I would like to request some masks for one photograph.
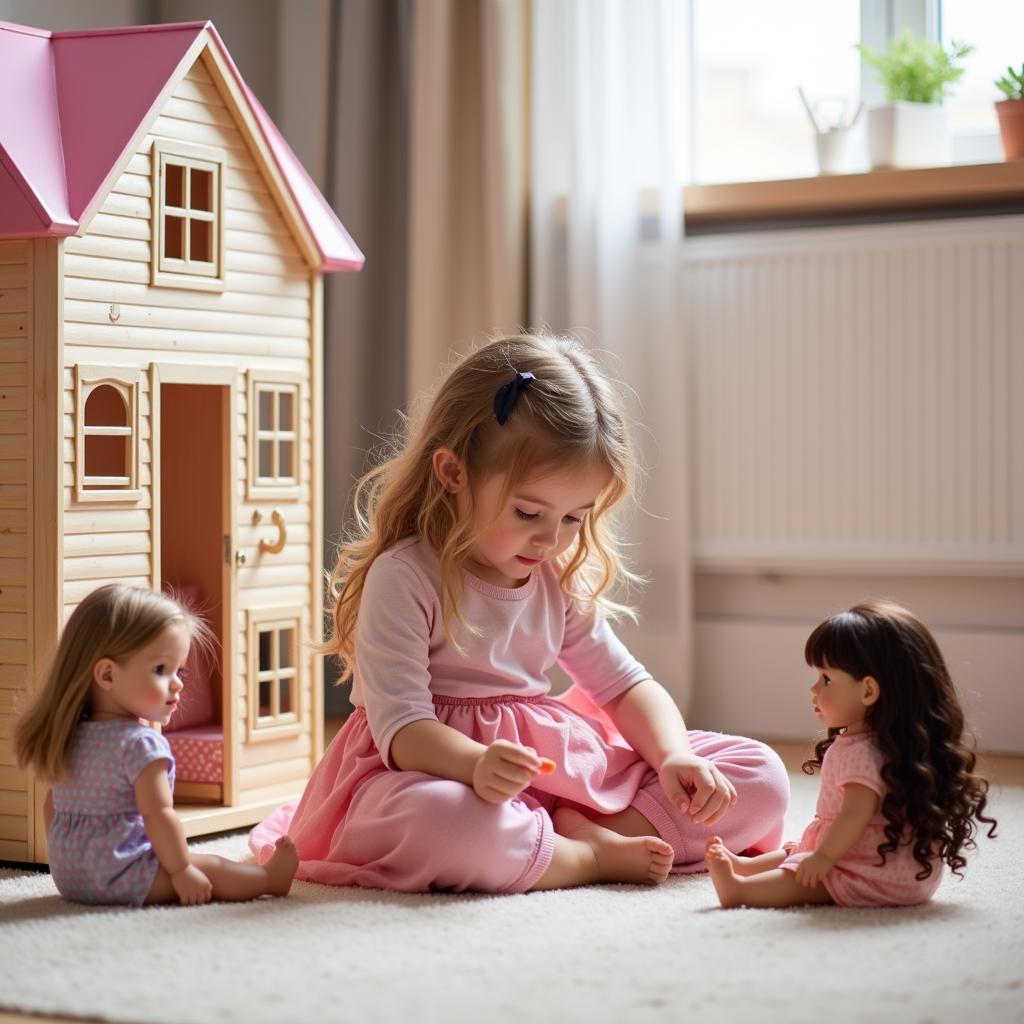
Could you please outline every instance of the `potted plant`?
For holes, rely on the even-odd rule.
[[[965,69],[959,64],[975,49],[971,45],[953,41],[947,50],[938,42],[914,36],[908,29],[901,36],[892,40],[884,54],[862,44],[857,44],[862,56],[877,71],[887,96],[887,104],[868,109],[868,138],[869,162],[872,168],[905,168],[944,165],[951,162],[951,136],[948,114],[942,102],[950,86],[961,78]]]
[[[1011,160],[1024,158],[1024,63],[1018,73],[1011,67],[1007,67],[1007,75],[995,81],[996,86],[1005,94],[1006,99],[995,103],[1005,158]]]

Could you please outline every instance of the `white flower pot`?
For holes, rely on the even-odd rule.
[[[900,101],[868,109],[868,142],[869,162],[872,169],[932,167],[950,165],[952,156],[952,140],[948,110],[939,104],[925,104]]]

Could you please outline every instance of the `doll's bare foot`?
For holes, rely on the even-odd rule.
[[[712,845],[717,845],[721,847],[730,863],[734,874],[743,877],[750,876],[759,873],[759,869],[752,863],[752,858],[740,856],[730,851],[725,847],[721,837],[714,835],[709,838],[706,843],[706,854]]]
[[[287,836],[282,836],[275,843],[276,850],[264,866],[269,879],[268,894],[280,896],[284,896],[289,893],[299,862],[299,858],[293,841]]]
[[[600,826],[572,808],[562,807],[554,812],[553,819],[557,833],[566,837],[585,842],[594,853],[600,881],[658,885],[667,878],[674,859],[674,849],[664,840],[653,836],[627,837]]]
[[[711,878],[722,907],[730,908],[741,905],[740,893],[741,884],[733,867],[734,855],[719,842],[713,842],[718,837],[712,837],[706,847],[706,861]]]

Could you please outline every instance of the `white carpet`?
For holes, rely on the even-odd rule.
[[[297,883],[288,899],[182,908],[135,910],[78,907],[58,898],[48,874],[0,869],[0,1008],[139,1022],[416,1022],[671,1022],[900,1022],[1024,1022],[1024,876],[1019,855],[1024,828],[1024,787],[993,791],[1001,838],[983,843],[961,882],[945,881],[932,905],[906,910],[797,909],[785,911],[719,910],[707,875],[671,879],[662,888],[600,887],[508,897],[416,896]],[[790,834],[796,835],[812,810],[818,782],[795,774]],[[240,856],[245,837],[234,834],[204,848]]]

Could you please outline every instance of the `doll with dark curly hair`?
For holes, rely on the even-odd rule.
[[[797,843],[757,857],[742,857],[728,850],[716,835],[707,842],[706,861],[722,906],[783,907],[801,904],[837,904],[843,906],[893,906],[918,904],[929,900],[938,888],[945,864],[959,876],[967,862],[963,852],[973,848],[980,823],[988,826],[988,837],[995,836],[996,820],[985,815],[988,782],[974,771],[976,756],[964,736],[964,714],[940,650],[930,631],[910,612],[895,603],[877,600],[862,603],[819,624],[805,643],[805,661],[818,672],[810,693],[814,710],[828,730],[803,768],[809,775],[821,768],[821,786],[815,816]]]

